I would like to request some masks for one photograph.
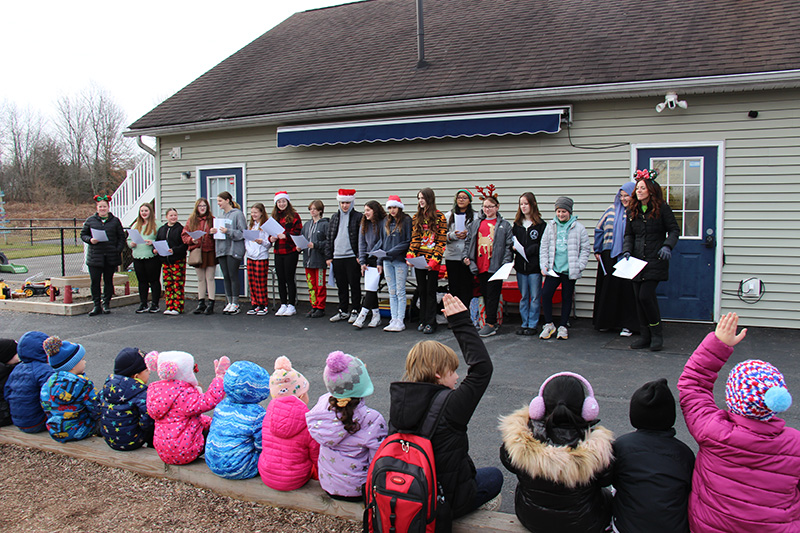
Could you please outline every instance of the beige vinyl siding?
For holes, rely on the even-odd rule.
[[[261,201],[271,209],[274,192],[286,189],[304,221],[308,219],[306,204],[319,197],[325,204],[327,217],[336,209],[335,193],[339,187],[356,188],[356,209],[372,198],[384,202],[388,194],[400,194],[408,212],[414,213],[416,191],[428,185],[436,191],[439,210],[448,211],[456,189],[494,183],[498,188],[502,216],[513,221],[518,195],[527,190],[534,191],[545,219],[552,218],[554,199],[566,194],[575,200],[575,212],[591,237],[596,221],[612,200],[619,186],[629,178],[632,153],[630,144],[724,142],[724,219],[723,228],[726,265],[722,270],[722,291],[735,293],[740,281],[756,274],[766,283],[766,296],[756,305],[746,305],[734,295],[722,294],[721,311],[738,311],[744,324],[780,327],[799,327],[800,282],[792,267],[800,262],[800,243],[795,229],[800,218],[798,170],[800,163],[800,90],[709,95],[678,95],[689,102],[689,109],[654,111],[659,98],[574,102],[574,121],[570,133],[574,145],[592,148],[620,143],[630,143],[609,149],[581,149],[570,146],[566,129],[555,135],[534,135],[305,147],[276,148],[276,128],[255,128],[165,137],[160,140],[162,216],[164,208],[175,205],[184,221],[195,199],[196,167],[245,163],[248,205]],[[579,317],[591,317],[596,263],[593,256],[576,289],[576,309]],[[301,300],[307,298],[302,268],[298,268],[298,287]],[[182,160],[172,160],[168,154],[174,145],[182,148]],[[180,172],[192,170],[192,180],[180,181]],[[760,111],[757,119],[747,118],[748,110]],[[190,295],[194,290],[194,274],[189,274]],[[335,289],[328,297],[335,302]]]

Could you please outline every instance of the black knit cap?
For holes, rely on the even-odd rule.
[[[0,339],[0,363],[8,363],[17,353],[17,342],[12,339]]]
[[[668,430],[674,426],[676,419],[676,410],[674,397],[665,378],[646,383],[633,393],[630,403],[630,411],[629,415],[632,426],[638,429],[661,430]]]
[[[145,361],[145,354],[137,348],[127,347],[122,349],[116,357],[114,368],[114,374],[121,375],[127,377],[131,377],[147,368]]]

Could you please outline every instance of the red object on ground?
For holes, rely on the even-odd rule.
[[[518,287],[518,283],[515,281],[504,281],[502,287],[502,300],[509,303],[519,303],[521,299],[521,293]],[[556,290],[553,297],[553,304],[562,302],[561,285]]]
[[[70,285],[65,285],[64,290],[64,302],[65,304],[69,304],[73,303],[72,294],[72,286]]]

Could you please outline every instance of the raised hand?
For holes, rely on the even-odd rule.
[[[231,363],[230,359],[226,356],[222,356],[219,360],[214,360],[215,376],[219,378],[223,378],[229,367],[230,367]]]
[[[460,299],[450,294],[443,294],[443,314],[446,316],[450,316],[467,310],[467,309]]]
[[[738,314],[730,312],[721,317],[715,331],[715,334],[718,339],[729,346],[733,347],[741,341],[746,336],[747,330],[745,327],[738,335],[736,332],[738,325]]]

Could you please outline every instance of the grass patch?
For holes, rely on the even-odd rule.
[[[49,256],[61,254],[61,250],[60,245],[55,246],[52,244],[34,244],[34,246],[6,248],[1,248],[5,256],[11,261],[23,258]],[[83,253],[83,245],[71,246],[65,246],[64,251],[65,255],[79,253]]]

